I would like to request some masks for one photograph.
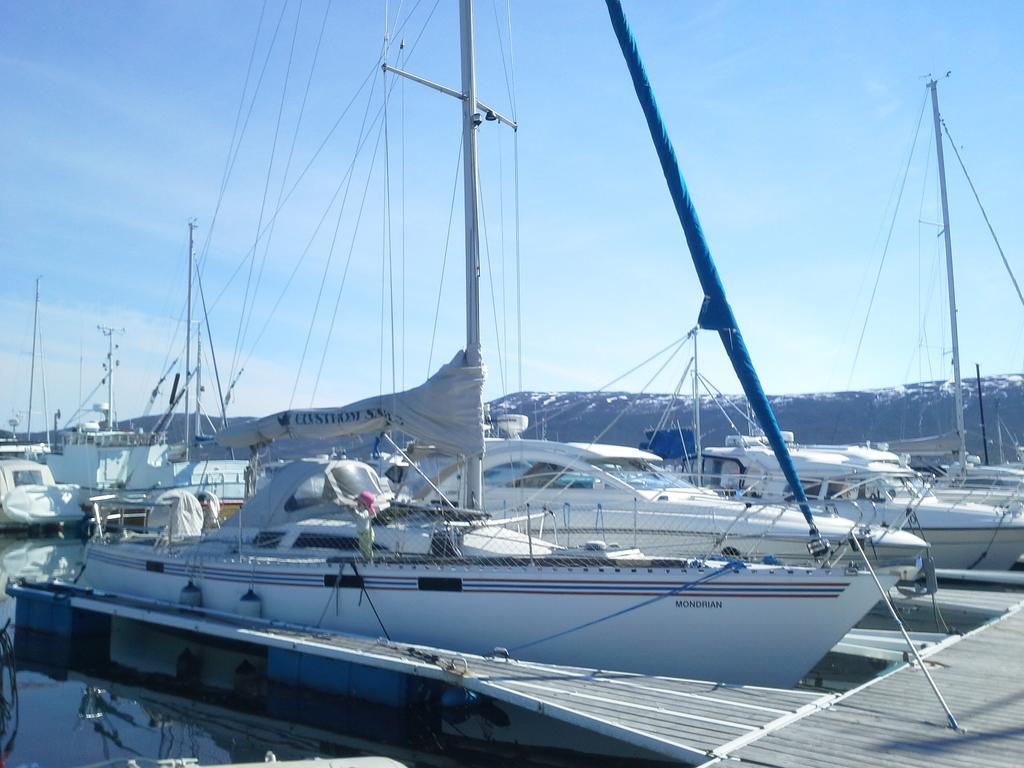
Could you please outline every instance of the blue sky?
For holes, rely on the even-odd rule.
[[[225,383],[242,366],[230,412],[257,415],[293,405],[342,403],[417,383],[461,346],[464,330],[457,101],[412,84],[392,86],[384,143],[380,60],[385,5],[321,0],[249,2],[8,2],[0,4],[0,143],[0,294],[7,314],[1,345],[0,417],[27,409],[33,284],[42,275],[41,331],[48,409],[70,414],[102,377],[100,323],[122,328],[117,402],[122,417],[142,412],[160,372],[183,353],[187,220],[194,217],[216,351]],[[1024,119],[1024,60],[1019,43],[1024,7],[1014,2],[625,3],[710,244],[767,390],[778,393],[884,386],[950,375],[930,111],[924,117],[857,366],[852,362],[926,89],[923,74],[953,72],[939,87],[942,110],[1013,267],[1024,272],[1024,230],[1018,213],[1024,167],[1019,127]],[[520,191],[523,388],[545,390],[595,389],[686,333],[696,320],[701,293],[602,3],[511,2],[511,52],[503,3],[477,2],[480,99],[512,113],[504,67],[514,60]],[[1020,371],[1024,355],[1024,315],[961,173],[946,147],[964,366],[988,373]],[[513,136],[490,122],[480,136],[486,235],[483,320],[489,398],[517,389]],[[439,82],[459,85],[455,0],[391,1],[391,61]],[[672,391],[691,353],[684,348],[653,381],[657,363],[626,378],[617,388]],[[726,392],[739,389],[714,336],[703,335],[701,371]],[[255,56],[242,111],[244,131],[219,208],[218,199],[255,38]],[[453,191],[456,201],[443,285],[439,290]],[[267,230],[273,212],[308,163],[307,171]],[[347,260],[349,264],[332,333],[327,335]],[[314,153],[351,103],[312,164]]]

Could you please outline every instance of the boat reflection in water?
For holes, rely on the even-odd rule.
[[[15,536],[0,536],[0,627],[9,620],[14,621],[14,601],[6,593],[7,583],[18,580],[41,581],[53,579],[72,580],[77,576],[84,559],[84,543],[76,538],[53,537],[49,538],[30,538]]]
[[[17,635],[18,682],[22,685],[22,718],[13,757],[43,764],[82,764],[118,756],[141,756],[157,759],[192,757],[208,762],[262,762],[268,751],[280,760],[379,754],[409,765],[467,766],[522,765],[616,765],[629,758],[632,765],[645,765],[637,751],[615,742],[485,699],[451,701],[425,697],[419,704],[402,710],[291,687],[265,679],[266,656],[250,646],[204,639],[124,621],[113,634],[109,654],[76,655],[70,668],[51,665],[46,657],[37,657],[30,632]],[[46,739],[45,733],[74,733],[74,745]]]

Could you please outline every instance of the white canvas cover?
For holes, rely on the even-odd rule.
[[[20,485],[7,493],[0,500],[0,509],[7,521],[27,525],[74,521],[81,519],[84,515],[78,502],[79,486],[66,484],[42,485]]]
[[[149,520],[149,526],[154,527],[159,519],[166,519],[166,527],[163,533],[169,541],[202,535],[203,530],[204,514],[200,502],[192,493],[179,489],[175,489],[164,492],[157,498]]]
[[[342,510],[355,510],[354,498],[360,491],[367,490],[374,494],[379,509],[386,509],[392,495],[383,488],[377,475],[369,465],[353,460],[316,460],[304,459],[289,463],[270,474],[269,480],[236,514],[241,515],[243,526],[264,529],[304,519],[310,515],[323,516],[327,505],[329,514]]]
[[[484,449],[482,388],[486,369],[464,365],[464,353],[460,351],[452,360],[420,386],[398,393],[372,397],[340,408],[292,409],[227,428],[218,433],[217,440],[221,445],[232,447],[262,446],[279,439],[291,437],[324,438],[397,429],[436,446],[440,451],[453,455],[482,454]]]

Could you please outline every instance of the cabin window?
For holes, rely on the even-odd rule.
[[[483,474],[484,482],[486,486],[497,487],[510,487],[514,485],[516,480],[526,473],[532,467],[528,462],[518,461],[510,461],[487,469]]]
[[[596,477],[586,472],[545,462],[540,462],[531,466],[526,474],[514,481],[514,487],[545,489],[593,489]]]
[[[643,459],[625,458],[590,459],[591,464],[632,487],[639,490],[658,490],[684,487],[689,484],[679,478],[670,474],[661,468]]]
[[[805,480],[801,481],[804,488],[805,496],[809,499],[817,499],[821,492],[821,482],[813,480]]]
[[[325,478],[321,473],[307,478],[303,481],[285,503],[284,507],[287,512],[295,511],[322,503],[325,483]]]
[[[284,537],[284,531],[261,531],[256,536],[253,542],[256,547],[261,548],[276,548]]]
[[[704,482],[709,486],[732,490],[738,489],[741,484],[740,477],[743,473],[743,469],[739,462],[733,460],[714,457],[714,458],[705,457],[703,461],[702,472]]]
[[[333,549],[347,551],[356,551],[360,549],[357,537],[332,535],[316,533],[301,533],[295,540],[293,547],[302,548]],[[384,547],[374,543],[372,548],[376,551],[384,550]]]
[[[841,482],[830,482],[827,484],[826,499],[841,498],[847,498],[851,487]]]
[[[12,470],[13,483],[15,487],[29,485],[44,485],[43,474],[41,470]]]
[[[890,498],[883,486],[879,483],[865,483],[860,486],[858,490],[857,497],[875,502],[884,502],[890,500]]]

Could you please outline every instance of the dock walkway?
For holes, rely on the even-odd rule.
[[[715,757],[703,765],[749,765],[794,768],[844,768],[881,765],[897,767],[960,768],[992,768],[1024,765],[1024,620],[1020,594],[957,590],[940,592],[946,605],[1004,611],[1002,617],[963,636],[922,649],[922,656],[964,732],[956,733],[947,726],[944,714],[919,669],[908,664],[836,698],[820,709],[781,728],[766,730],[757,736],[717,748]]]

